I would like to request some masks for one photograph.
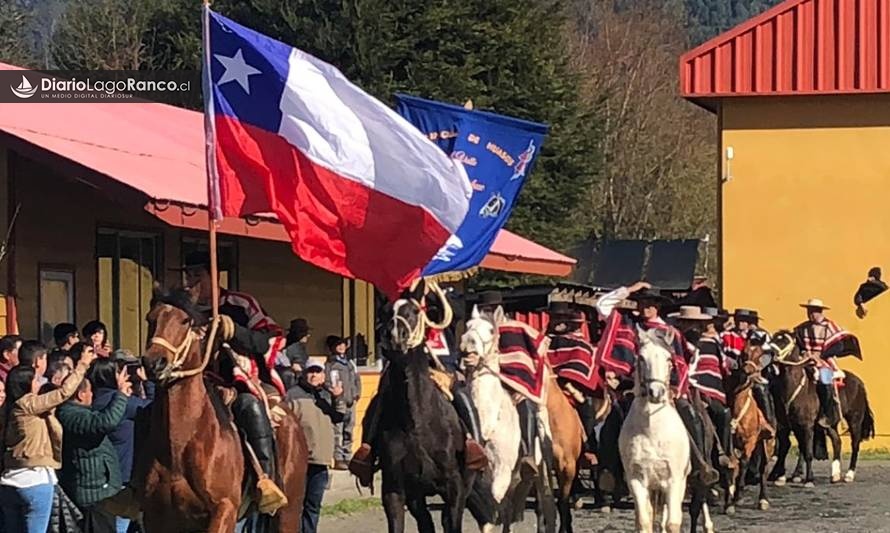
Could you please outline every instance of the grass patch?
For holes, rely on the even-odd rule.
[[[890,460],[890,448],[882,447],[883,448],[878,448],[863,450],[861,450],[859,456],[860,460]]]
[[[323,505],[321,511],[321,516],[334,517],[351,515],[378,508],[380,504],[379,498],[352,498],[343,500],[331,505]]]

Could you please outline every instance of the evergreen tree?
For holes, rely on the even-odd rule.
[[[32,19],[25,8],[13,0],[0,0],[0,61],[18,66],[31,66],[34,61],[34,56],[26,31]]]
[[[688,16],[687,29],[692,44],[697,45],[780,3],[783,0],[685,0]]]

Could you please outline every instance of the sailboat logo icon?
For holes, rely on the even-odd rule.
[[[25,99],[29,98],[35,94],[37,90],[37,87],[32,86],[28,79],[23,75],[22,80],[18,87],[10,86],[11,90],[16,96],[20,98]]]

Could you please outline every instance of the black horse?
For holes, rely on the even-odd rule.
[[[380,412],[377,448],[382,472],[382,500],[390,533],[403,533],[406,507],[415,519],[420,533],[433,533],[435,529],[426,499],[437,494],[444,502],[441,516],[443,529],[447,533],[460,533],[465,506],[469,509],[478,523],[485,526],[496,523],[496,506],[486,477],[467,467],[465,459],[466,432],[454,408],[430,377],[430,360],[424,348],[425,329],[423,308],[424,290],[422,281],[419,286],[393,305],[392,332],[394,348],[386,352],[389,363],[377,397]]]

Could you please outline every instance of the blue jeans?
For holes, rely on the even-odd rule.
[[[53,504],[54,486],[49,483],[21,489],[13,487],[5,486],[0,487],[0,505],[2,505],[5,529],[5,533],[46,533],[49,523]]]
[[[116,533],[127,533],[131,521],[129,518],[115,517],[116,529]]]
[[[303,505],[302,522],[302,533],[316,533],[324,494],[328,484],[329,475],[327,466],[321,465],[309,464],[307,474],[306,488]]]

